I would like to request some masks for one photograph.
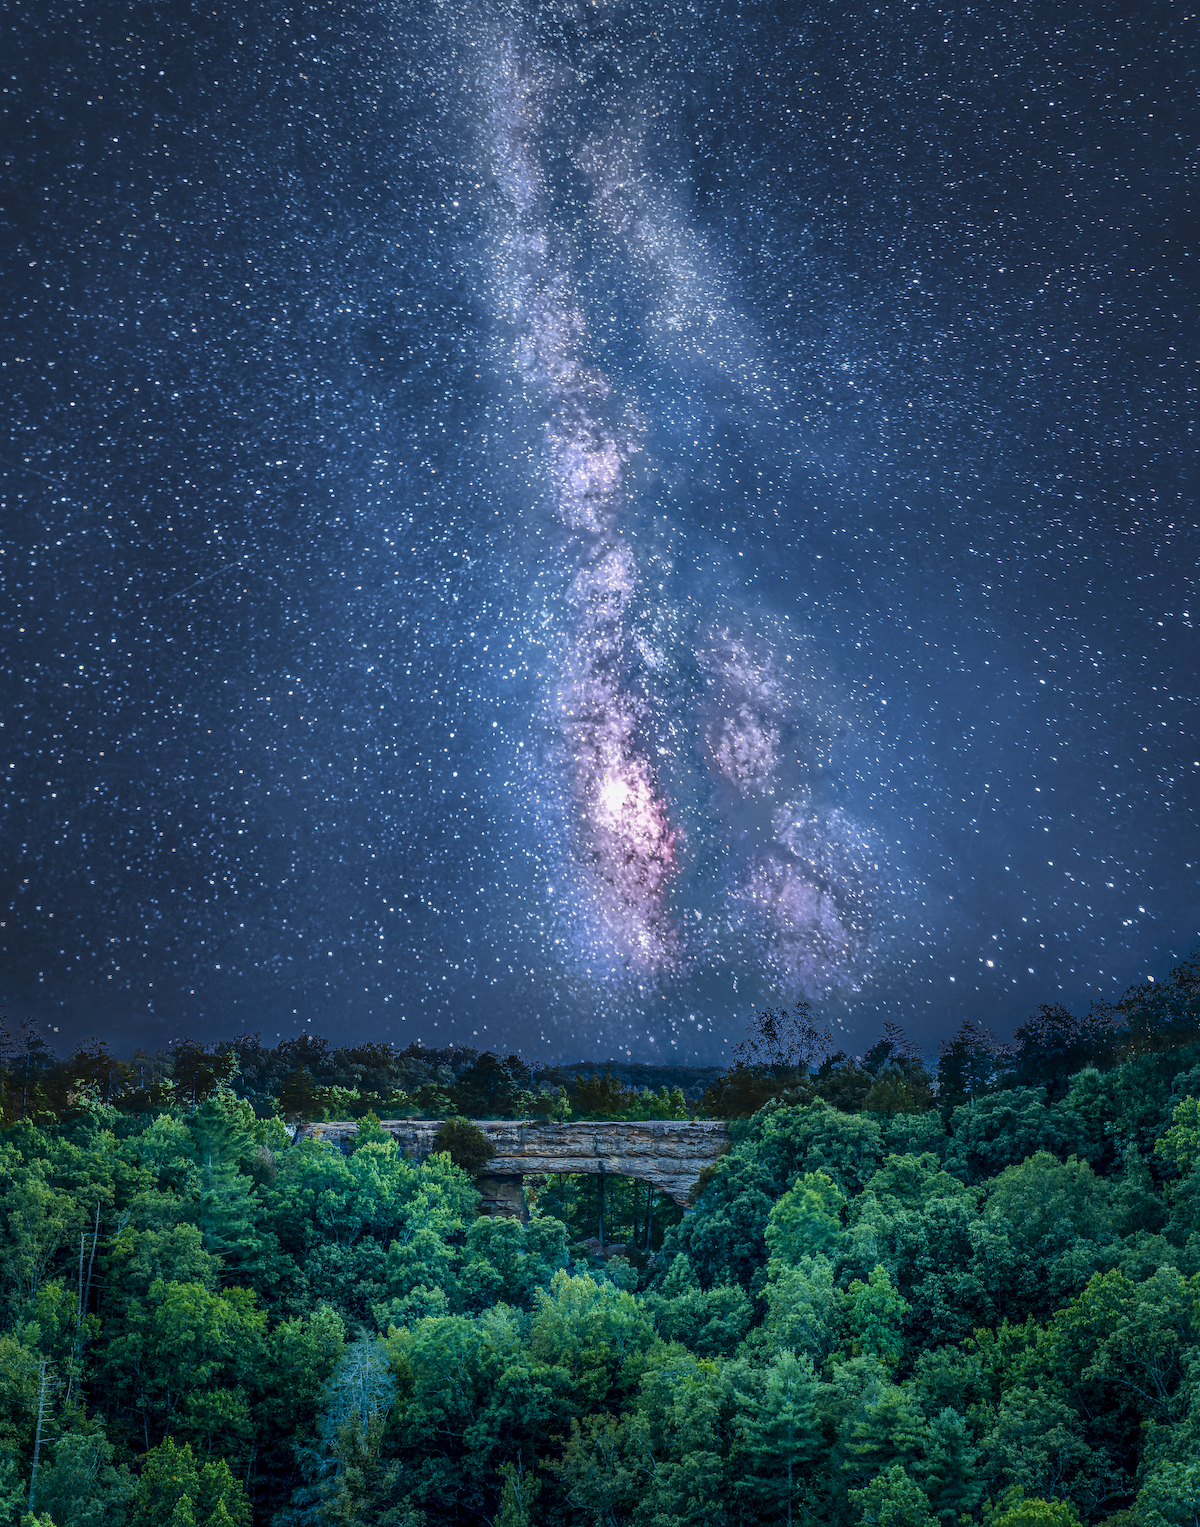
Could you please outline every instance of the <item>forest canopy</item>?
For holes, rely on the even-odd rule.
[[[836,1527],[1184,1527],[1200,1515],[1200,968],[1195,961],[1083,1018],[1046,1006],[1005,1047],[968,1025],[927,1064],[892,1027],[860,1057],[832,1053],[805,1013],[770,1013],[726,1073],[635,1072],[615,1065],[537,1072],[516,1057],[364,1045],[336,1052],[312,1035],[272,1051],[253,1038],[119,1059],[98,1043],[61,1062],[29,1030],[4,1058],[0,1176],[0,1527],[323,1527],[335,1524],[633,1527],[791,1522]],[[594,1238],[593,1179],[531,1183],[529,1222],[481,1216],[467,1129],[447,1124],[444,1152],[408,1159],[379,1120],[416,1111],[435,1117],[729,1117],[731,1144],[682,1215],[635,1183],[613,1184],[614,1246]],[[345,1153],[300,1126],[330,1113],[360,1120]]]

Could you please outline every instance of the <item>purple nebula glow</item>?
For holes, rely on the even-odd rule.
[[[569,620],[552,707],[570,779],[573,849],[584,901],[597,925],[592,934],[620,950],[627,966],[646,973],[668,970],[678,955],[679,930],[667,907],[680,837],[640,735],[643,703],[627,682],[626,654],[632,644],[628,611],[638,583],[635,557],[618,530],[627,461],[638,448],[635,422],[619,433],[595,417],[591,407],[611,394],[607,378],[582,364],[577,350],[585,331],[583,315],[568,299],[566,276],[550,263],[548,231],[538,223],[537,174],[527,138],[538,118],[535,89],[510,63],[503,67],[494,148],[518,223],[510,248],[516,257],[513,306],[518,330],[514,362],[528,388],[540,390],[552,410],[544,429],[543,468],[554,511],[567,536],[563,555],[582,564],[568,592]]]
[[[641,512],[629,469],[647,434],[637,406],[584,357],[589,328],[572,283],[569,240],[557,223],[537,147],[546,127],[547,70],[535,55],[523,65],[503,49],[491,79],[491,157],[507,208],[495,241],[500,289],[513,326],[512,360],[528,397],[542,412],[539,476],[558,537],[558,560],[573,571],[556,612],[557,642],[547,668],[543,709],[552,741],[529,776],[531,792],[542,799],[541,819],[560,823],[554,880],[570,887],[570,933],[561,945],[590,976],[661,983],[701,977],[707,965],[729,960],[747,938],[772,982],[790,996],[822,994],[853,985],[869,957],[874,855],[865,834],[840,810],[815,808],[806,786],[814,738],[824,724],[778,641],[795,642],[785,621],[773,639],[752,627],[737,580],[728,577],[721,601],[735,614],[699,632],[646,575],[635,534]],[[687,343],[700,355],[719,348],[748,397],[764,388],[696,240],[638,168],[636,142],[618,137],[584,142],[574,160],[591,185],[591,232],[638,262],[657,296],[651,326],[668,347]],[[689,851],[683,809],[670,791],[700,760],[709,778],[709,809],[696,824],[700,838],[717,845],[716,893],[724,897],[724,914],[699,931],[703,913],[687,914],[694,893],[710,904],[715,882]],[[682,665],[701,676],[700,687],[668,701],[656,679],[658,669],[679,676]],[[650,629],[677,633],[665,649]],[[684,733],[691,744],[664,744]]]

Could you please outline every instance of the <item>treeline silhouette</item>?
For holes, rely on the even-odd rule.
[[[715,1117],[745,1117],[775,1098],[796,1105],[820,1098],[842,1111],[879,1113],[920,1112],[936,1104],[942,1111],[997,1091],[1015,1087],[1044,1086],[1051,1102],[1064,1095],[1071,1077],[1086,1066],[1105,1072],[1133,1057],[1169,1057],[1195,1044],[1200,1026],[1200,953],[1197,949],[1172,969],[1168,981],[1135,984],[1116,1002],[1097,1001],[1081,1016],[1058,1004],[1043,1004],[1016,1031],[1012,1042],[1003,1042],[980,1023],[967,1021],[941,1045],[936,1063],[922,1059],[897,1023],[885,1022],[883,1035],[859,1058],[834,1049],[830,1031],[817,1029],[807,1002],[792,1010],[768,1009],[752,1020],[748,1037],[738,1048],[734,1065],[705,1091],[704,1106]]]
[[[918,1053],[898,1024],[886,1021],[881,1037],[858,1058],[834,1048],[830,1030],[816,1028],[809,1004],[757,1014],[729,1069],[604,1062],[551,1067],[468,1047],[366,1043],[335,1048],[319,1033],[305,1033],[269,1047],[256,1032],[207,1045],[185,1038],[153,1052],[142,1049],[123,1060],[104,1039],[93,1038],[62,1059],[31,1021],[14,1034],[0,1018],[0,1120],[65,1117],[98,1101],[128,1113],[197,1103],[227,1085],[264,1117],[276,1111],[289,1120],[347,1117],[462,1116],[487,1118],[680,1117],[699,1111],[713,1117],[745,1117],[775,1098],[796,1105],[819,1098],[842,1111],[887,1114],[953,1106],[1007,1087],[1045,1086],[1052,1100],[1065,1092],[1069,1078],[1086,1065],[1103,1072],[1136,1055],[1167,1055],[1194,1042],[1200,1018],[1200,953],[1194,952],[1172,970],[1168,981],[1135,984],[1116,1003],[1096,1002],[1081,1016],[1058,1004],[1044,1004],[1004,1043],[979,1022],[965,1021],[932,1063]]]
[[[92,1038],[66,1057],[59,1057],[33,1024],[27,1022],[15,1036],[0,1019],[0,1121],[67,1118],[100,1104],[129,1114],[197,1104],[221,1088],[230,1088],[263,1118],[277,1113],[289,1121],[341,1118],[461,1115],[469,1117],[684,1117],[720,1069],[581,1062],[574,1067],[530,1065],[517,1054],[502,1056],[461,1046],[434,1048],[415,1043],[401,1050],[387,1043],[369,1043],[333,1048],[322,1035],[306,1033],[271,1047],[254,1033],[207,1045],[185,1038],[153,1052],[141,1048],[125,1060],[104,1039]]]

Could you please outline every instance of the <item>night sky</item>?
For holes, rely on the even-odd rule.
[[[2,865],[3,986],[10,1023],[31,1014],[58,1046],[101,1033],[120,1048],[251,1031],[519,1048],[528,1058],[720,1059],[756,1005],[807,998],[853,1051],[894,1017],[928,1050],[968,1016],[1005,1035],[1042,1001],[1085,1006],[1168,969],[1198,938],[1197,618],[1196,17],[1168,4],[613,4],[130,3],[15,0],[3,18]]]

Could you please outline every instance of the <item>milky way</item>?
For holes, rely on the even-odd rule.
[[[549,60],[506,39],[479,68],[488,86],[491,170],[507,204],[496,228],[501,282],[516,332],[515,365],[527,389],[543,396],[547,410],[541,466],[551,512],[564,531],[558,552],[574,571],[563,597],[568,614],[546,704],[558,745],[547,748],[540,790],[569,802],[567,853],[553,871],[580,912],[569,944],[594,981],[630,973],[637,986],[707,969],[721,955],[720,940],[688,924],[687,837],[663,777],[699,754],[710,769],[724,859],[718,880],[727,893],[716,926],[760,928],[763,958],[786,998],[818,998],[862,974],[869,945],[871,851],[864,832],[841,812],[823,813],[788,775],[782,728],[806,720],[805,696],[786,677],[771,644],[724,627],[700,631],[703,647],[659,653],[640,631],[633,612],[640,585],[648,581],[632,539],[637,521],[630,468],[647,432],[634,404],[617,398],[607,375],[580,358],[588,322],[572,296],[566,267],[572,240],[554,236],[554,198],[536,155],[547,118],[570,91]],[[593,188],[589,212],[601,251],[616,239],[671,287],[679,286],[678,239],[669,239],[644,187],[637,198],[627,189],[638,173],[626,142],[584,142],[571,156]],[[651,592],[651,619],[694,637],[688,623]],[[745,610],[747,593],[726,575],[719,596],[726,607]],[[699,676],[697,701],[690,705],[680,666]],[[660,743],[672,730],[683,738],[675,748]]]
[[[1196,482],[1191,440],[1196,278],[1182,171],[1194,103],[1167,59],[1190,44],[1172,23],[1080,12],[1052,29],[1037,15],[788,11],[743,5],[260,6],[202,17],[56,3],[17,11],[9,86],[5,493],[4,927],[9,1008],[71,1038],[101,1029],[129,1042],[254,1028],[518,1046],[530,1055],[722,1056],[753,1005],[807,999],[855,1045],[895,1016],[928,1046],[967,1015],[1003,1031],[1043,1000],[1084,1004],[1165,967],[1196,939]]]

